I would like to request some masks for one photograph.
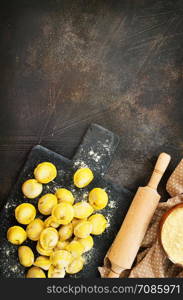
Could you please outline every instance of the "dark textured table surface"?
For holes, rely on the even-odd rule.
[[[172,155],[172,161],[161,187],[164,191],[166,180],[182,156],[183,144],[183,84],[182,80],[183,42],[183,1],[157,0],[91,1],[31,0],[18,1],[1,1],[0,12],[0,155],[0,193],[1,203],[5,200],[31,148],[36,144],[41,144],[69,158],[72,157],[85,131],[91,122],[98,123],[119,135],[121,142],[109,171],[107,177],[133,191],[141,184],[145,183],[159,152],[166,151]]]

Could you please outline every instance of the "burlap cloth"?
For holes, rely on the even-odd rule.
[[[183,202],[183,158],[168,180],[166,188],[171,197],[167,202],[160,202],[156,210],[145,236],[133,267],[131,270],[127,270],[121,273],[120,277],[139,278],[158,278],[179,277],[183,277],[183,268],[177,266],[170,261],[164,252],[158,238],[159,222],[163,214],[172,207],[177,204]],[[102,277],[106,277],[109,271],[108,261],[106,254],[103,267],[99,267],[99,271]]]

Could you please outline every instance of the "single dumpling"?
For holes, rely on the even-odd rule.
[[[92,229],[91,234],[95,235],[99,235],[103,233],[105,230],[107,226],[107,221],[105,217],[101,214],[95,214],[91,216],[90,216],[88,220],[92,225]]]
[[[92,249],[92,248],[94,244],[94,243],[93,239],[91,235],[90,235],[85,238],[80,238],[76,237],[73,239],[79,242],[79,243],[83,245],[84,249],[84,253],[87,252]]]
[[[77,188],[82,188],[87,186],[92,181],[94,177],[93,172],[92,173],[91,169],[87,168],[81,168],[77,170],[74,175],[74,182],[75,186],[79,187]]]
[[[81,256],[73,259],[72,259],[71,263],[66,267],[66,272],[69,274],[75,274],[79,272],[83,269],[84,261],[84,260]]]
[[[72,257],[70,253],[71,252],[69,252],[65,250],[57,250],[59,251],[54,251],[52,255],[50,257],[51,264],[57,269],[60,269],[65,268],[70,264]]]
[[[105,190],[101,188],[95,188],[91,190],[89,194],[89,202],[94,209],[96,210],[100,210],[106,207],[108,202],[108,196]]]
[[[44,228],[44,222],[39,218],[37,218],[32,221],[32,222],[28,224],[26,229],[27,237],[31,240],[35,241],[39,240],[40,235],[42,231]]]
[[[94,211],[92,206],[88,203],[86,201],[82,201],[77,203],[73,205],[74,213],[74,217],[78,219],[84,219],[90,216],[93,212]]]
[[[67,240],[72,237],[73,233],[73,225],[74,224],[70,223],[66,225],[62,225],[59,230],[59,232],[58,230],[60,240],[63,241]]]
[[[27,278],[46,278],[46,276],[44,272],[41,268],[37,267],[31,267],[28,271],[26,277]]]
[[[27,246],[20,246],[18,249],[18,255],[21,266],[22,264],[25,267],[29,267],[33,265],[34,261],[34,254],[31,248]]]
[[[22,191],[25,197],[30,198],[28,199],[33,199],[37,197],[42,193],[43,187],[41,183],[40,183],[35,179],[29,179],[23,183],[22,187]]]
[[[35,218],[36,214],[36,210],[34,206],[32,204],[28,203],[23,203],[19,205],[18,205],[15,210],[15,216],[17,221],[21,224],[26,225],[32,222]]]
[[[57,221],[53,216],[49,216],[44,222],[44,226],[45,228],[49,227],[58,228],[60,225],[59,221],[58,223]]]
[[[81,256],[84,252],[84,248],[82,244],[75,240],[72,241],[66,246],[66,250],[70,252],[72,256],[72,257],[76,257]]]
[[[49,162],[44,162],[39,164],[38,165],[34,171],[34,176],[38,182],[45,184],[46,184],[54,180],[57,175],[57,170],[54,164],[53,164]]]
[[[50,193],[48,193],[44,195],[39,199],[38,204],[38,210],[39,210],[41,214],[46,215],[50,215],[54,206],[56,205],[58,201],[55,195]]]
[[[26,239],[27,238],[27,234],[25,230],[22,227],[18,226],[13,226],[9,228],[7,232],[7,238],[9,242],[15,245],[19,245],[23,243]]]
[[[65,276],[65,269],[63,268],[58,269],[56,268],[52,265],[51,265],[48,271],[48,278],[64,278]]]
[[[72,220],[74,216],[74,210],[71,204],[65,202],[61,202],[54,207],[52,211],[52,215],[57,221],[58,222],[63,225],[69,224]]]
[[[57,189],[55,195],[57,197],[58,201],[58,203],[62,202],[66,202],[72,205],[74,202],[74,197],[72,193],[72,192],[67,189],[63,188],[59,188],[61,189]]]
[[[92,226],[91,222],[87,221],[83,221],[81,220],[74,228],[74,235],[79,238],[85,238],[90,235],[90,234],[92,231]]]
[[[46,271],[49,270],[49,269],[51,265],[51,263],[49,257],[45,256],[38,256],[35,261],[34,264],[34,266],[40,267],[42,269]]]
[[[46,228],[41,232],[39,241],[42,248],[46,250],[50,250],[54,248],[56,246],[59,239],[58,231],[55,228],[49,227],[47,228]]]

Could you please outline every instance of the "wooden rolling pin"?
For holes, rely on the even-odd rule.
[[[160,196],[157,191],[157,187],[170,161],[171,157],[165,153],[161,153],[158,158],[153,173],[147,186],[143,187],[139,187],[130,207],[119,231],[111,247],[107,256],[111,264],[111,269],[108,278],[118,278],[122,271],[131,268],[145,234],[156,208],[160,199]]]

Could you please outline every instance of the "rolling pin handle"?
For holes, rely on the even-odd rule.
[[[107,277],[108,278],[119,278],[120,274],[118,274],[114,272],[111,270],[110,271],[110,272]]]
[[[148,184],[149,187],[156,190],[159,183],[171,159],[171,156],[166,153],[161,153],[159,156],[157,161],[152,175]]]

